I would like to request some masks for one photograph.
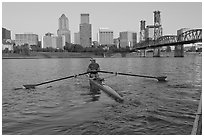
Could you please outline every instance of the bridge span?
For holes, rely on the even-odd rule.
[[[165,35],[160,37],[155,40],[148,40],[138,43],[134,49],[135,50],[143,50],[145,54],[145,50],[149,49],[153,49],[154,51],[154,55],[155,57],[159,57],[160,55],[160,48],[166,46],[175,46],[174,56],[177,57],[183,57],[184,55],[184,50],[183,46],[184,44],[188,44],[202,42],[202,29],[193,29],[186,31],[178,35]]]

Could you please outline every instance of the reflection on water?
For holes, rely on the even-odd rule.
[[[197,109],[202,87],[201,82],[202,81],[201,72],[202,66],[201,57],[197,56],[188,56],[184,58],[98,58],[97,61],[100,65],[102,70],[118,72],[126,72],[136,74],[154,75],[152,76],[166,75],[169,81],[160,83],[153,79],[149,79],[136,77],[118,76],[111,76],[107,74],[100,74],[100,76],[106,78],[104,82],[124,96],[124,103],[117,103],[103,93],[98,97],[89,96],[89,83],[86,76],[79,77],[60,81],[40,86],[32,90],[18,89],[14,89],[20,87],[24,84],[34,84],[46,81],[84,72],[89,64],[89,59],[84,58],[72,59],[25,59],[15,60],[17,59],[2,60],[2,126],[3,134],[71,134],[135,134],[190,134]]]

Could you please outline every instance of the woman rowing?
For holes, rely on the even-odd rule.
[[[90,78],[100,83],[102,83],[101,79],[99,77],[98,71],[100,71],[100,67],[98,63],[96,63],[96,60],[92,58],[91,57],[90,62],[91,62],[88,67],[87,72],[91,73],[89,75]],[[99,89],[96,87],[90,82],[90,90],[91,94],[100,94],[100,89]]]
[[[90,62],[91,62],[88,67],[87,72],[91,73],[90,74],[89,77],[92,78],[97,78],[95,79],[99,78],[98,71],[100,71],[100,67],[98,63],[96,63],[96,60],[92,58],[91,57]]]

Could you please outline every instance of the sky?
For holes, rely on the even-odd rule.
[[[90,19],[90,24],[92,24],[92,39],[97,41],[97,33],[100,28],[108,28],[114,31],[114,38],[117,38],[119,36],[119,32],[126,31],[132,31],[137,32],[138,38],[139,40],[140,24],[140,20],[145,20],[147,25],[153,25],[153,11],[157,10],[161,11],[161,22],[163,29],[163,35],[176,35],[178,29],[185,28],[202,28],[202,2],[136,2],[75,2],[26,2],[2,2],[2,26],[11,31],[12,35],[12,39],[15,39],[15,34],[20,33],[27,33],[31,32],[38,35],[40,40],[48,31],[57,35],[58,24],[58,20],[62,14],[65,14],[69,21],[69,28],[71,32],[71,37],[72,43],[74,40],[74,33],[79,31],[80,17],[80,13],[89,13]]]

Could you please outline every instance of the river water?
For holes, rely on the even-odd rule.
[[[87,58],[48,59],[2,59],[2,134],[12,134],[16,135],[20,134],[33,135],[31,134],[44,135],[56,135],[60,134],[77,135],[93,134],[97,135],[101,134],[108,135],[152,135],[169,134],[183,135],[190,134],[192,129],[202,89],[202,56],[190,55],[183,58],[164,57],[162,58],[97,58],[97,62],[101,65],[101,70],[156,76],[167,75],[167,82],[158,82],[157,80],[137,77],[118,76],[106,74],[100,74],[101,77],[105,78],[105,83],[124,96],[124,103],[119,103],[115,101],[102,92],[98,100],[93,99],[89,94],[89,82],[86,76],[77,77],[39,86],[32,90],[18,89],[25,84],[34,84],[75,74],[82,73],[86,70],[90,60]]]

